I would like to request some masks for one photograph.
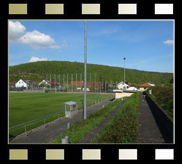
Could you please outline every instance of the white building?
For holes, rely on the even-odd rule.
[[[119,89],[125,89],[129,88],[129,85],[125,83],[123,81],[119,83],[118,82],[117,87]]]
[[[149,83],[147,83],[151,86],[155,86],[155,84]]]
[[[130,87],[126,90],[133,91],[138,91],[138,89],[134,87]]]
[[[20,88],[20,87],[24,87],[27,88],[28,86],[21,78],[15,85],[15,87]]]
[[[44,85],[49,84],[47,81],[43,80],[38,84],[41,85],[41,84]]]

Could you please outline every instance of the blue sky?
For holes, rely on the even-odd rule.
[[[87,22],[87,63],[97,64],[121,67],[124,67],[123,58],[126,58],[125,64],[126,68],[149,71],[166,72],[173,72],[174,44],[174,33],[173,26],[174,22],[169,20],[162,21],[158,20],[149,21],[145,20],[144,21],[138,20],[133,21],[129,20],[126,21],[122,20],[91,20]],[[9,65],[16,65],[24,63],[40,61],[41,60],[50,60],[71,61],[84,62],[84,20],[78,20],[74,21],[66,20],[49,20],[45,21],[41,20],[33,21],[11,20],[9,23]]]

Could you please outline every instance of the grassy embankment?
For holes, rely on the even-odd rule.
[[[91,130],[101,122],[104,118],[108,116],[110,112],[114,110],[120,103],[121,105],[121,100],[119,99],[110,103],[104,108],[92,114],[85,120],[78,122],[71,126],[71,128],[65,131],[64,135],[69,137],[71,143],[77,143]],[[61,143],[62,138],[62,134],[55,139],[50,142],[52,143]]]
[[[39,118],[55,113],[60,111],[64,111],[64,102],[71,101],[76,101],[78,104],[80,110],[82,106],[81,100],[83,100],[83,94],[76,94],[48,93],[49,94],[41,93],[9,93],[9,127],[11,127]],[[97,94],[88,94],[87,97],[87,104],[88,106],[93,105],[96,101],[105,99],[111,97],[111,95]],[[24,126],[21,127],[13,129],[9,132],[10,136],[15,136],[24,132],[25,128]],[[27,131],[44,124],[44,119],[27,125]],[[54,120],[65,115],[65,111],[59,114],[61,115],[56,115],[46,119],[46,123]]]
[[[119,110],[118,112],[108,124],[101,134],[94,140],[93,139],[93,143],[136,143],[137,141],[138,129],[137,117],[138,113],[139,97],[140,93],[136,93],[131,96]],[[71,144],[72,143],[77,143],[91,130],[101,122],[104,118],[108,116],[110,112],[114,110],[121,102],[121,100],[119,99],[111,103],[106,107],[101,110],[96,112],[89,117],[85,120],[78,122],[65,132],[64,135],[65,135],[69,136]],[[61,143],[62,135],[60,135],[60,136],[53,140],[51,143]]]
[[[137,116],[138,114],[139,97],[140,93],[135,93],[137,94],[133,94],[127,101],[119,110],[117,114],[112,120],[108,123],[106,127],[98,137],[91,142],[94,143],[135,143],[137,142],[138,130]]]

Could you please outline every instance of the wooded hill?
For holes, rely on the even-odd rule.
[[[54,74],[56,77],[58,81],[59,73],[61,80],[63,77],[67,78],[67,73],[68,75],[68,79],[69,83],[71,80],[71,76],[73,76],[73,81],[75,81],[77,75],[77,80],[78,82],[81,78],[83,81],[84,77],[84,63],[75,62],[61,61],[38,61],[40,62],[35,62],[17,65],[13,66],[9,66],[9,80],[10,82],[14,81],[18,81],[20,79],[34,80],[38,82],[39,82],[44,79],[50,79],[50,73],[51,75],[52,80],[54,80]],[[163,84],[170,83],[172,78],[173,78],[173,73],[165,73],[153,72],[143,71],[132,69],[127,69],[126,67],[125,72],[125,81],[126,81],[130,83],[140,84],[150,82],[160,86],[162,82]],[[89,81],[91,76],[91,81],[95,81],[95,74],[96,76],[96,81],[106,81],[119,82],[123,80],[124,69],[120,67],[107,66],[105,65],[87,64],[87,80]]]

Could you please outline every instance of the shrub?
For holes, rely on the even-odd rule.
[[[168,112],[172,117],[173,115],[173,87],[161,87],[157,86],[155,87],[149,88],[152,89],[152,93],[151,98],[158,103],[161,107],[162,108]]]

